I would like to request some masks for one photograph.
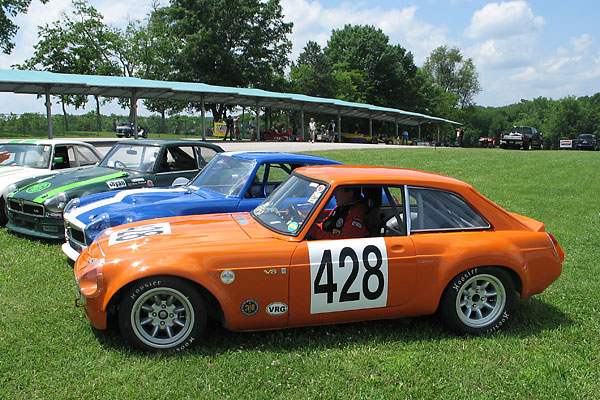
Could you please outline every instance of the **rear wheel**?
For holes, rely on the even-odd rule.
[[[500,329],[509,320],[515,301],[515,286],[509,274],[501,268],[495,267],[476,267],[463,272],[455,277],[448,285],[443,294],[440,309],[442,318],[448,327],[452,330],[459,333],[478,334],[491,333]]]
[[[191,283],[176,277],[164,276],[157,276],[143,279],[130,286],[123,296],[119,310],[119,324],[123,335],[131,344],[140,349],[150,351],[186,350],[191,347],[200,339],[206,324],[206,311],[203,299]]]

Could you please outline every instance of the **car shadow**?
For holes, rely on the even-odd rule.
[[[459,337],[466,341],[481,340],[476,336],[459,336],[447,330],[440,318],[434,315],[420,317],[370,321],[331,325],[327,325],[254,332],[236,332],[227,330],[214,320],[209,321],[200,342],[186,353],[201,356],[212,356],[232,351],[253,350],[276,352],[302,352],[307,350],[344,348],[350,345],[366,345],[370,346],[394,342],[407,343],[413,342],[454,340]],[[572,325],[573,320],[556,307],[535,298],[518,301],[511,321],[497,333],[492,333],[490,338],[499,335],[522,338],[534,336],[544,331],[549,331]],[[104,331],[93,330],[102,346],[109,349],[127,351],[147,357],[148,353],[135,350],[121,337],[113,321],[110,328]],[[178,356],[175,352],[166,355]]]

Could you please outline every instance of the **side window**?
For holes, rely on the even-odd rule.
[[[79,165],[82,166],[92,165],[99,161],[97,156],[88,148],[83,146],[75,146],[75,149],[77,154],[77,158],[79,161]]]
[[[166,166],[162,164],[160,172],[186,171],[198,169],[195,157],[193,146],[182,146],[178,147],[171,147],[167,148]]]
[[[67,150],[68,157],[69,163],[69,167],[73,168],[74,167],[78,167],[79,165],[79,163],[77,157],[76,157],[74,148],[71,146],[69,146]]]
[[[287,179],[296,165],[278,163],[276,164],[261,164],[256,173],[245,197],[250,198],[263,198],[268,195],[285,180]]]
[[[69,163],[69,157],[68,150],[67,146],[55,146],[54,157],[52,161],[52,170],[59,169],[69,168],[70,164]]]
[[[381,210],[386,236],[401,236],[406,235],[406,222],[404,218],[404,192],[402,187],[384,187],[383,191],[384,198],[383,198]]]
[[[445,191],[425,188],[409,187],[410,206],[411,218],[411,232],[430,231],[485,229],[490,227],[489,223],[482,217],[467,203],[457,194]]]
[[[218,152],[214,149],[207,147],[199,146],[195,146],[196,157],[198,161],[199,168],[202,168],[215,157]]]

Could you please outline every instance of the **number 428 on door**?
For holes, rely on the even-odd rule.
[[[384,238],[375,238],[336,240],[316,241],[308,242],[311,279],[311,314],[385,307],[387,303],[388,283],[388,263],[386,247]]]

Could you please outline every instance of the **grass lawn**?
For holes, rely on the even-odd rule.
[[[543,221],[567,253],[562,276],[542,294],[517,302],[516,314],[504,331],[485,337],[459,337],[447,332],[436,316],[251,333],[230,332],[215,324],[208,327],[203,343],[189,353],[173,355],[144,354],[130,349],[115,332],[94,332],[81,310],[74,307],[74,282],[72,270],[57,244],[26,239],[0,230],[0,398],[21,399],[39,398],[106,399],[250,398],[377,399],[415,398],[438,399],[596,399],[600,388],[600,182],[600,152],[550,151],[509,151],[497,149],[386,149],[382,145],[370,150],[325,151],[318,154],[352,164],[377,164],[422,169],[450,175],[472,184],[476,189],[506,209]]]

